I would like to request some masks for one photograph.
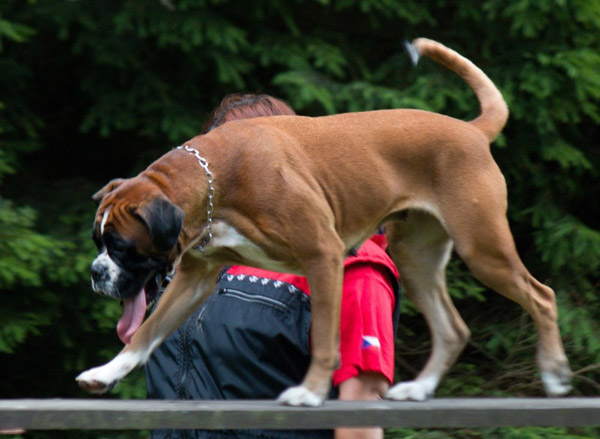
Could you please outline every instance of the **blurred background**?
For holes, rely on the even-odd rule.
[[[480,111],[475,96],[460,78],[426,58],[414,69],[402,48],[402,40],[425,36],[452,47],[481,67],[503,92],[512,116],[492,151],[509,183],[509,216],[519,251],[532,274],[556,290],[565,347],[575,374],[573,395],[600,395],[600,0],[151,0],[1,0],[0,5],[0,398],[88,397],[75,385],[74,376],[113,357],[122,347],[114,329],[121,311],[118,302],[92,294],[87,271],[96,251],[90,236],[95,206],[90,196],[111,178],[133,176],[165,152],[197,134],[213,108],[228,93],[257,90],[285,99],[300,114],[314,116],[344,112],[391,108],[421,108],[468,120]],[[452,296],[474,337],[439,389],[437,396],[539,396],[544,394],[534,360],[536,339],[531,319],[515,304],[482,287],[455,258],[447,274]],[[533,428],[505,429],[422,430],[394,429],[386,431],[388,438],[599,438],[600,429]],[[430,347],[427,325],[406,299],[397,338],[397,380],[411,379],[426,360]],[[23,437],[133,438],[148,437],[146,432],[31,432]],[[110,398],[145,398],[143,371],[137,371],[106,397]]]

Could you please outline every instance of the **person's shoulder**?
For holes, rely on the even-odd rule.
[[[386,249],[388,244],[385,235],[377,234],[378,235],[373,235],[367,240],[363,244],[357,251],[355,255],[347,259],[350,260],[354,258],[359,259],[372,259],[377,260],[382,257],[390,259],[388,254],[387,256]]]
[[[388,269],[396,276],[398,276],[398,272],[394,263],[386,251],[387,245],[386,235],[378,234],[372,236],[357,250],[356,255],[347,257],[344,264],[346,268],[355,264],[365,263],[382,266]]]
[[[266,270],[249,266],[233,265],[228,268],[225,274],[231,276],[240,276],[240,278],[253,277],[260,279],[268,279],[277,282],[277,281],[293,285],[294,286],[306,294],[309,294],[309,289],[307,279],[303,276]]]

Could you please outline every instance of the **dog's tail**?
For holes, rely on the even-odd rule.
[[[422,37],[407,44],[407,49],[415,65],[418,60],[420,54],[428,57],[458,74],[474,91],[479,101],[481,108],[481,114],[475,119],[471,123],[477,127],[486,135],[490,142],[494,140],[499,135],[506,123],[509,113],[507,105],[500,92],[484,72],[469,60],[456,52],[437,42]]]

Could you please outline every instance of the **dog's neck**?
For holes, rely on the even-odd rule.
[[[194,249],[204,253],[206,246],[212,238],[212,230],[214,206],[213,202],[214,200],[214,176],[210,170],[207,160],[201,156],[197,149],[192,148],[187,145],[183,145],[176,148],[177,149],[181,149],[186,151],[193,155],[197,159],[199,166],[203,169],[206,176],[208,187],[208,191],[206,199],[206,214],[205,229],[203,235],[198,243],[194,245]]]
[[[183,149],[175,149],[164,155],[153,163],[137,177],[149,180],[171,201],[186,211],[183,227],[178,241],[180,249],[188,249],[192,246],[204,248],[210,239],[213,219],[215,190],[214,177],[209,167],[208,162],[201,157],[203,166],[196,156],[197,152],[187,151]],[[199,198],[206,201],[198,203]],[[174,187],[179,189],[174,192]]]

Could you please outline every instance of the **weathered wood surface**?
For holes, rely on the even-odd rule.
[[[430,428],[523,426],[583,426],[600,425],[600,398],[558,398],[554,399],[538,398],[437,398],[423,403],[382,401],[372,402],[327,401],[324,406],[317,408],[301,408],[282,406],[273,401],[167,401],[88,399],[36,399],[0,400],[0,429],[57,430],[75,429],[96,430],[135,430],[161,428],[202,429],[264,428],[271,429],[305,429],[370,426]]]

